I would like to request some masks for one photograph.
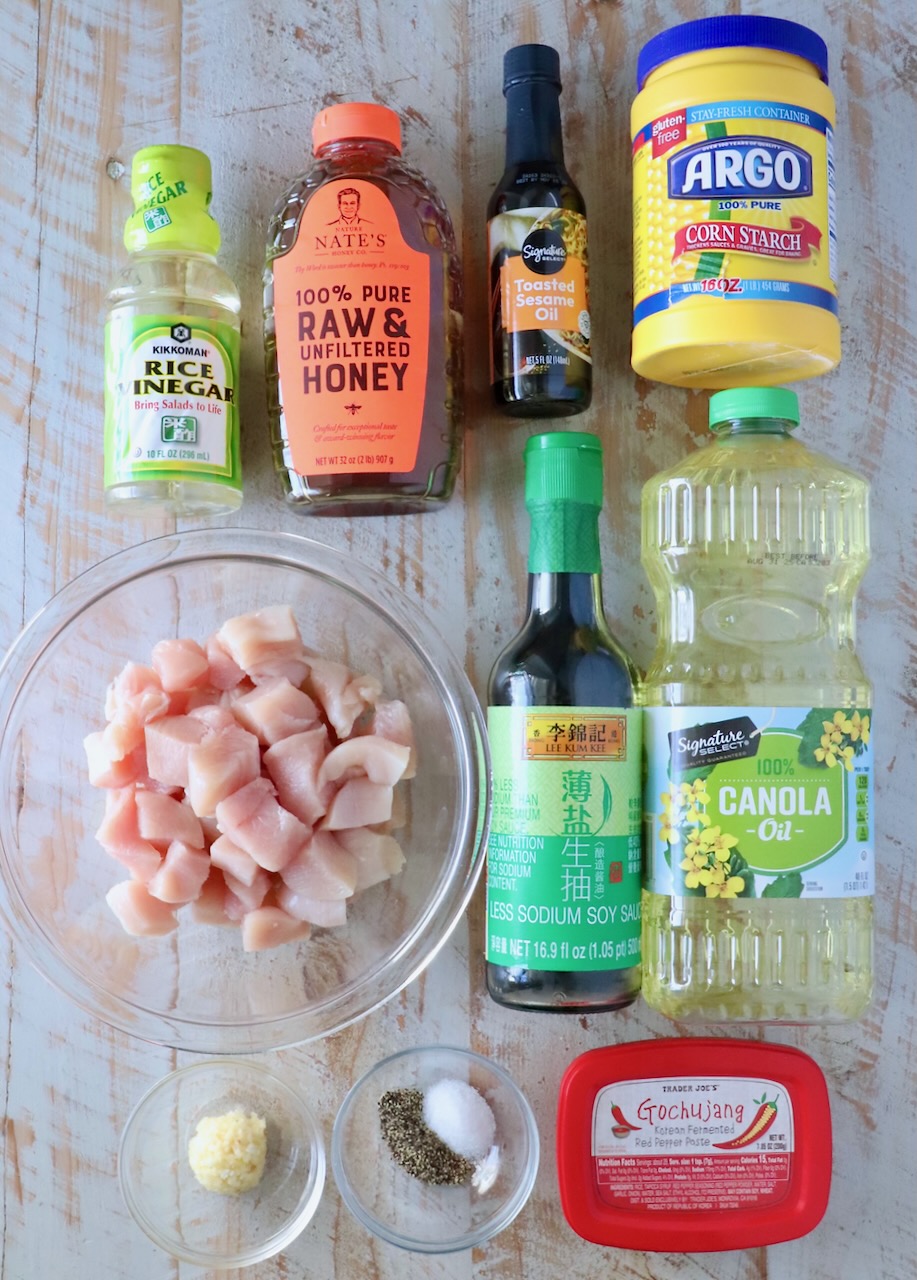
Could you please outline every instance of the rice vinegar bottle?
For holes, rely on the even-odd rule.
[[[675,1020],[825,1022],[857,1019],[870,1003],[872,984],[874,853],[872,691],[854,648],[854,595],[869,560],[868,485],[861,477],[801,444],[790,434],[799,421],[798,399],[790,390],[753,388],[719,392],[709,402],[714,441],[648,482],[643,491],[643,562],[658,601],[658,647],[646,677],[646,879],[643,916],[644,996],[649,1004]]]

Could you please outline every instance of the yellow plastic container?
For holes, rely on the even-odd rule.
[[[827,372],[840,362],[833,145],[835,106],[827,81],[827,48],[817,34],[795,22],[747,15],[729,15],[686,23],[662,33],[642,48],[638,64],[638,93],[633,106],[634,319],[632,365],[644,377],[680,386],[719,388],[791,382]]]

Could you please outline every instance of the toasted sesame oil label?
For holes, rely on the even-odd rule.
[[[837,252],[832,124],[824,116],[793,103],[753,99],[708,102],[672,110],[642,126],[633,142],[634,258],[634,324],[699,296],[723,306],[737,300],[804,303],[837,313]]]
[[[217,321],[194,316],[131,315],[114,313],[105,328],[105,487],[141,479],[173,479],[180,473],[235,487],[241,485],[237,396],[240,338],[238,331]]]
[[[395,209],[383,191],[371,182],[349,179],[325,183],[308,199],[293,247],[272,262],[277,354],[281,403],[294,469],[300,474],[411,472],[417,460],[425,402],[430,328],[430,258],[405,243]]]
[[[522,965],[549,971],[592,971],[630,968],[640,961],[641,799],[641,713],[630,709],[490,707],[488,721],[493,770],[492,824],[487,854],[487,961],[504,966]]]
[[[871,896],[874,890],[873,754],[870,708],[709,707],[646,708],[645,725],[648,768],[645,810],[647,829],[647,888],[667,896],[802,898]]]
[[[598,1090],[593,1107],[591,1149],[596,1190],[602,1201],[617,1207],[665,1211],[697,1209],[705,1212],[756,1207],[779,1203],[788,1193],[794,1155],[794,1119],[791,1099],[782,1085],[767,1078],[718,1077],[666,1077],[615,1082]]]

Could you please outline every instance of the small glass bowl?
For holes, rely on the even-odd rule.
[[[124,1127],[119,1151],[118,1172],[122,1196],[136,1223],[157,1246],[181,1261],[216,1270],[247,1266],[268,1259],[284,1249],[302,1232],[318,1208],[325,1181],[325,1154],[320,1129],[301,1097],[267,1068],[254,1061],[226,1059],[193,1063],[164,1077],[141,1098]],[[236,1196],[207,1191],[197,1180],[188,1161],[188,1145],[200,1120],[240,1108],[266,1119],[267,1152],[263,1177],[255,1189]]]
[[[476,1053],[457,1047],[428,1046],[402,1051],[376,1064],[350,1089],[336,1117],[332,1137],[332,1168],[341,1196],[352,1214],[374,1235],[401,1248],[420,1253],[450,1253],[479,1246],[507,1227],[523,1208],[534,1186],[539,1162],[539,1137],[534,1115],[525,1097],[504,1069]],[[389,1090],[405,1088],[427,1089],[444,1078],[458,1079],[475,1087],[489,1103],[497,1123],[494,1150],[478,1164],[472,1182],[458,1186],[432,1185],[412,1176],[393,1158],[380,1129],[378,1101]]]

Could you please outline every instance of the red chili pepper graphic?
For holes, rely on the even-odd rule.
[[[619,1106],[612,1104],[611,1111],[612,1116],[615,1121],[617,1126],[628,1131],[636,1131],[642,1127],[632,1125],[626,1118]]]
[[[743,1132],[727,1142],[713,1143],[714,1147],[726,1150],[733,1150],[745,1147],[759,1138],[768,1131],[776,1118],[777,1112],[776,1097],[773,1102],[766,1100],[766,1095],[762,1095],[762,1100],[754,1100],[758,1105],[758,1109],[752,1121]]]

